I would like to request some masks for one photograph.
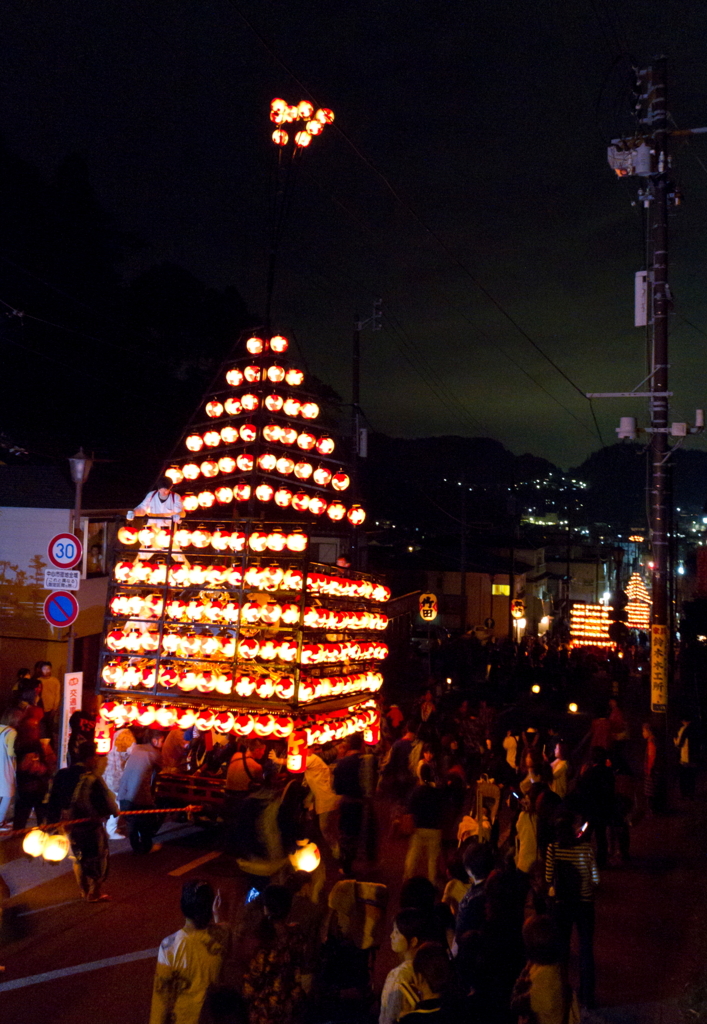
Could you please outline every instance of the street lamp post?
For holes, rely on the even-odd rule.
[[[81,447],[77,454],[69,459],[72,480],[75,485],[75,499],[71,531],[74,535],[79,536],[81,516],[82,490],[91,470],[93,460],[86,455]],[[67,657],[66,672],[73,672],[75,637],[75,628],[73,623],[69,631],[67,650]]]

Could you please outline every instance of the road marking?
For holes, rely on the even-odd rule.
[[[0,984],[0,993],[27,987],[44,982],[57,980],[71,975],[86,973],[92,971],[145,959],[155,958],[159,952],[158,947],[108,958],[88,963],[77,965],[5,982]]]
[[[195,859],[168,873],[171,876],[178,877],[197,867],[221,856],[221,851],[213,851]]]
[[[29,916],[37,913],[46,911],[74,903],[79,903],[81,898],[77,897],[74,899],[48,905],[30,910],[22,912],[17,915],[19,917]]]

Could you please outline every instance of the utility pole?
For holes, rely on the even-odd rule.
[[[668,273],[668,207],[680,205],[680,196],[672,180],[669,141],[671,136],[704,133],[707,129],[668,130],[666,59],[661,57],[636,73],[637,113],[638,127],[634,136],[612,140],[607,160],[619,177],[636,176],[645,180],[637,195],[646,212],[646,237],[647,267],[636,275],[634,325],[647,327],[648,343],[647,376],[632,392],[588,393],[587,398],[645,397],[649,399],[650,426],[645,431],[650,435],[649,456],[650,484],[650,531],[652,554],[651,711],[662,713],[667,711],[670,660],[669,601],[671,565],[670,524],[672,520],[672,504],[669,437],[683,438],[704,431],[704,413],[697,409],[695,425],[669,422],[668,337],[668,317],[671,301]],[[617,432],[619,438],[636,439],[639,431],[635,417],[622,417]],[[643,383],[648,385],[648,391],[639,391]]]
[[[370,326],[371,331],[380,331],[382,324],[382,299],[376,299],[373,304],[372,315],[363,321],[357,312],[354,319],[354,326],[352,344],[351,427],[351,465],[352,493],[355,499],[359,499],[359,459],[367,457],[368,438],[366,429],[361,426],[362,416],[360,401],[360,339],[362,330]],[[358,567],[358,550],[357,545],[352,551],[354,567]],[[358,545],[355,533],[352,544]]]

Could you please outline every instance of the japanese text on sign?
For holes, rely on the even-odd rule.
[[[80,570],[45,569],[44,574],[44,589],[53,590],[61,590],[78,591],[80,587]]]
[[[664,625],[653,625],[651,629],[651,708],[653,712],[666,712],[667,708],[668,656],[668,627]]]
[[[424,621],[431,622],[435,620],[438,614],[438,605],[436,595],[429,593],[421,594],[419,601],[419,608],[421,617]]]

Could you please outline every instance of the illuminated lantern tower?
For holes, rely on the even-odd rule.
[[[650,630],[651,606],[651,598],[643,580],[638,572],[634,572],[631,576],[625,591],[629,599],[626,608],[628,615],[628,624],[630,628],[645,631]]]
[[[110,724],[135,723],[167,728],[171,725],[290,741],[289,758],[297,771],[310,743],[331,741],[359,731],[372,743],[379,734],[377,709],[372,697],[382,686],[381,663],[389,653],[383,639],[389,590],[378,579],[360,572],[314,562],[309,555],[311,534],[350,532],[362,526],[366,513],[350,496],[350,477],[338,457],[336,442],[324,425],[318,397],[308,391],[304,372],[289,360],[287,339],[279,334],[247,337],[238,356],[223,366],[216,387],[206,398],[165,471],[183,497],[186,519],[158,526],[127,522],[119,528],[100,671],[101,717]]]

